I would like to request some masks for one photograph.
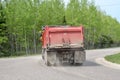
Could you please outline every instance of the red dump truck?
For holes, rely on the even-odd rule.
[[[67,26],[44,26],[43,32],[42,33],[42,37],[41,35],[42,39],[42,54],[43,60],[44,60],[46,65],[50,66],[53,65],[57,65],[63,63],[78,64],[82,64],[85,60],[86,59],[84,47],[84,40],[83,27],[81,26],[76,27],[75,25],[75,27]]]

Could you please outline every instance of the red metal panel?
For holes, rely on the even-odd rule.
[[[59,33],[61,32],[57,33],[58,32],[54,33],[50,33],[50,42],[51,46],[53,44],[62,44],[66,42],[66,43],[75,44],[81,43],[83,40],[83,34],[82,36],[81,32],[77,32],[79,31],[75,32],[63,32]]]
[[[48,29],[50,28],[46,27],[45,28],[44,32],[43,30],[42,39],[42,46],[43,48],[47,48],[47,45],[49,41],[49,33],[48,35],[49,31]]]
[[[64,28],[62,27],[58,28],[60,27],[56,28],[57,27],[53,28],[49,28],[49,32],[67,32],[65,31],[69,32],[73,31],[71,32],[78,31],[82,31],[82,27],[70,27]]]
[[[48,45],[51,45],[62,44],[66,43],[73,44],[81,44],[79,43],[83,42],[83,27],[45,27],[45,30],[43,34],[43,47],[46,48],[48,43]]]

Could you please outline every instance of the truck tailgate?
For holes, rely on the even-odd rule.
[[[51,28],[49,31],[49,43],[51,47],[58,47],[69,46],[78,45],[76,46],[81,46],[81,43],[83,43],[83,32],[81,27],[76,28],[78,27],[74,28]]]

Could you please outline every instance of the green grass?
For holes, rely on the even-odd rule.
[[[120,53],[117,54],[106,56],[105,57],[106,60],[111,62],[114,63],[120,64]]]

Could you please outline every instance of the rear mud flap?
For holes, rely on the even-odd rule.
[[[56,65],[56,59],[57,61],[56,56],[56,52],[48,52],[47,57],[49,65]]]
[[[75,51],[74,58],[74,63],[80,63],[80,64],[84,62],[86,58],[86,56],[85,51]]]

